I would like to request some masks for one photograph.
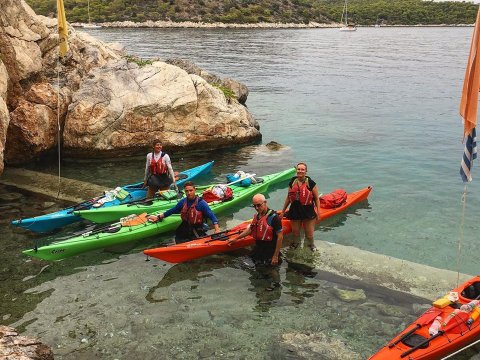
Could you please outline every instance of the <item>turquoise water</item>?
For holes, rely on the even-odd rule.
[[[476,256],[480,191],[474,167],[474,181],[469,187],[459,269],[457,252],[462,214],[461,196],[464,188],[458,173],[462,150],[462,127],[458,107],[472,28],[371,28],[347,34],[334,29],[290,30],[110,29],[89,31],[103,40],[121,42],[128,51],[142,57],[183,58],[191,60],[210,72],[242,81],[251,89],[247,104],[262,128],[263,144],[220,151],[171,154],[176,169],[188,168],[212,159],[216,162],[212,173],[199,181],[223,181],[225,174],[240,169],[259,174],[278,171],[303,160],[309,164],[309,172],[324,193],[340,187],[350,191],[374,185],[369,201],[317,228],[315,238],[446,269],[476,274],[478,266]],[[199,358],[260,359],[300,358],[299,352],[287,357],[290,347],[281,337],[288,333],[325,334],[364,360],[419,314],[427,301],[357,282],[353,282],[292,263],[283,264],[279,273],[281,287],[268,292],[269,278],[242,265],[242,251],[175,266],[154,260],[145,262],[139,251],[169,237],[142,241],[129,247],[95,252],[52,264],[25,258],[18,253],[36,237],[7,226],[8,218],[48,211],[44,200],[25,195],[0,216],[0,227],[6,235],[7,247],[2,259],[2,297],[0,319],[44,340],[54,348],[57,359]],[[136,181],[142,177],[144,156],[108,161],[63,160],[62,175],[109,186]],[[251,216],[252,208],[237,209],[231,214],[220,217],[223,229]],[[363,289],[366,301],[347,303],[338,298],[338,289]],[[269,193],[269,205],[281,208],[286,190],[278,188]],[[274,139],[288,148],[272,153],[262,145]],[[38,164],[31,167],[56,173],[55,161],[52,165]],[[454,359],[469,359],[478,351],[474,350]],[[35,208],[28,210],[26,204],[33,199]],[[305,358],[317,358],[314,353],[306,353]]]
[[[299,30],[272,30],[122,29],[90,31],[106,41],[123,43],[127,51],[144,58],[157,57],[164,59],[178,57],[191,60],[210,72],[235,78],[247,84],[250,90],[247,105],[260,124],[264,143],[274,140],[290,147],[289,153],[266,160],[253,151],[202,155],[205,159],[212,157],[217,160],[216,171],[221,173],[239,166],[245,166],[255,171],[279,169],[303,160],[309,164],[309,173],[319,183],[320,191],[325,193],[339,187],[352,190],[369,185],[375,186],[370,201],[374,207],[367,221],[353,220],[325,237],[318,228],[318,236],[325,240],[438,267],[477,274],[478,259],[467,255],[476,250],[480,193],[479,183],[475,181],[470,185],[467,201],[461,267],[457,269],[457,246],[462,210],[461,197],[464,187],[458,173],[463,148],[461,119],[457,113],[471,36],[472,28],[366,28],[348,35],[333,29]],[[281,193],[273,198],[273,206],[279,208],[283,201]]]

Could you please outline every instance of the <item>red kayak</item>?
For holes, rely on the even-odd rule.
[[[187,242],[166,247],[162,247],[144,250],[144,254],[151,256],[170,263],[179,263],[219,253],[246,247],[254,244],[255,240],[250,236],[245,237],[230,245],[228,244],[227,240],[243,231],[249,224],[251,220],[244,222],[229,230],[206,237]],[[333,216],[345,210],[355,204],[359,202],[367,199],[372,188],[370,186],[361,190],[348,194],[346,202],[339,207],[328,209],[321,208],[321,221]],[[282,219],[283,233],[287,234],[291,232],[290,220]]]
[[[441,359],[467,346],[480,338],[480,306],[479,302],[480,296],[480,276],[476,276],[453,290],[443,298],[437,300],[427,311],[395,337],[384,347],[371,357],[370,360],[394,360],[399,359],[414,360],[434,360]],[[470,303],[470,305],[461,307]]]

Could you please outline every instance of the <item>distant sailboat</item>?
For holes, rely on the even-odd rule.
[[[357,29],[355,25],[353,24],[349,24],[348,21],[348,7],[347,0],[345,0],[345,2],[342,14],[341,22],[343,25],[340,29],[340,31],[356,31]]]
[[[88,19],[88,23],[81,24],[83,28],[92,29],[96,29],[101,28],[101,26],[91,22],[90,11],[90,0],[88,0],[87,3]]]

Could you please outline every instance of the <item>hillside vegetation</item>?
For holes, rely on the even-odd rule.
[[[343,0],[90,0],[90,15],[93,22],[131,21],[142,22],[149,20],[193,21],[235,23],[279,22],[284,23],[307,23],[312,22],[325,23],[340,22],[343,6]],[[462,2],[439,2],[415,0],[349,0],[349,19],[360,25],[372,25],[378,23],[386,25],[405,25],[474,24],[478,7],[472,3]],[[64,0],[68,22],[88,22],[87,0]],[[36,13],[54,17],[56,9],[56,0],[26,0]]]

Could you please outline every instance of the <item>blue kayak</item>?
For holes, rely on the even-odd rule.
[[[143,182],[126,185],[119,188],[114,192],[108,192],[111,194],[103,194],[99,197],[88,200],[76,205],[51,213],[35,217],[17,220],[12,221],[12,225],[20,227],[35,232],[42,233],[49,232],[64,226],[84,219],[75,215],[73,211],[90,209],[101,208],[129,203],[145,199],[146,195],[147,189],[143,187]],[[184,171],[178,174],[177,186],[180,186],[186,182],[202,174],[208,173],[211,169],[214,162],[212,161],[207,163]],[[111,200],[109,197],[113,197]]]

